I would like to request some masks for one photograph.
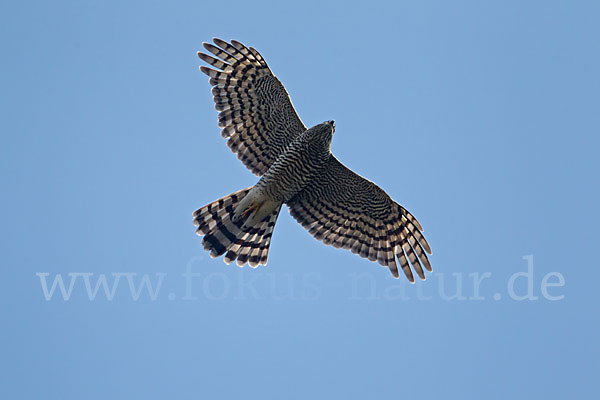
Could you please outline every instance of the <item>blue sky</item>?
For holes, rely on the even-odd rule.
[[[597,249],[600,52],[599,6],[594,2],[371,2],[362,6],[323,1],[298,4],[247,2],[5,2],[0,6],[2,151],[2,309],[0,397],[32,399],[169,398],[230,398],[397,397],[482,399],[591,397],[596,388],[599,355],[598,264],[592,253]],[[213,36],[239,40],[258,49],[287,89],[302,120],[309,126],[334,118],[337,128],[331,149],[343,163],[377,183],[418,218],[432,247],[434,274],[414,285],[392,278],[386,270],[348,252],[323,246],[297,225],[284,208],[276,226],[267,267],[238,269],[207,257],[190,221],[192,210],[257,181],[231,153],[220,136],[207,78],[199,72],[196,51]],[[111,292],[92,291],[103,276]]]

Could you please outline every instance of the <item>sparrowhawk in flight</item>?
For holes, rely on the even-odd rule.
[[[219,199],[195,211],[193,217],[199,235],[203,235],[203,246],[213,258],[223,255],[226,263],[236,262],[241,266],[247,263],[252,267],[266,264],[272,233],[282,205],[286,203],[292,216],[317,239],[328,245],[345,249],[389,268],[395,278],[399,276],[396,258],[409,281],[414,282],[411,266],[421,279],[425,279],[424,270],[433,271],[426,254],[432,252],[422,232],[422,227],[412,214],[393,200],[378,186],[347,168],[331,154],[330,145],[335,129],[335,121],[328,121],[307,129],[298,116],[283,85],[274,75],[258,51],[235,40],[228,42],[214,38],[214,44],[203,43],[204,48],[213,55],[198,52],[198,56],[213,68],[201,66],[200,70],[209,77],[222,136],[227,139],[227,144],[247,168],[260,177],[257,184]]]

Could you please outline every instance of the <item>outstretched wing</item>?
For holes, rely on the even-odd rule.
[[[198,56],[216,69],[201,66],[200,70],[209,76],[216,109],[219,111],[218,123],[222,130],[222,136],[229,139],[227,144],[243,163],[254,173],[260,176],[264,174],[277,157],[295,137],[307,129],[298,116],[284,87],[279,80],[275,77],[262,57],[254,48],[246,46],[232,39],[231,44],[215,37],[214,44],[203,43],[204,48],[216,57],[198,51]]]
[[[395,277],[399,276],[397,265],[395,260],[396,256],[404,273],[410,282],[414,282],[410,264],[421,279],[425,279],[423,267],[431,273],[432,269],[426,253],[431,254],[431,250],[422,232],[422,227],[413,215],[390,198],[383,190],[373,183],[353,172],[338,161],[335,157],[331,156],[328,166],[323,169],[321,176],[316,178],[307,187],[288,202],[291,215],[317,239],[335,247],[348,249],[357,254],[372,261],[378,261],[382,266],[387,266]]]

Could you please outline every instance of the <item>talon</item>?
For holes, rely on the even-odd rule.
[[[240,216],[246,219],[246,217],[250,214],[256,214],[261,205],[261,203],[255,203],[252,203],[247,209],[242,212]]]

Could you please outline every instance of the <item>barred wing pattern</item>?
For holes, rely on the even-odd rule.
[[[338,161],[335,157],[331,156],[328,167],[324,168],[321,175],[288,202],[291,215],[317,239],[337,248],[344,248],[389,268],[395,277],[399,276],[397,265],[395,260],[396,256],[404,273],[410,282],[414,282],[410,264],[421,279],[425,279],[423,268],[431,272],[432,268],[426,254],[432,252],[422,233],[422,227],[413,215],[394,201],[378,186],[350,170]]]
[[[227,145],[250,170],[257,175],[263,175],[278,156],[295,137],[307,129],[298,116],[284,87],[279,80],[275,77],[262,57],[254,48],[245,46],[241,43],[233,40],[229,43],[215,37],[214,44],[202,43],[206,50],[216,57],[198,51],[198,57],[216,69],[200,66],[201,71],[209,76],[216,109],[219,113],[218,120],[222,136],[228,138]]]

